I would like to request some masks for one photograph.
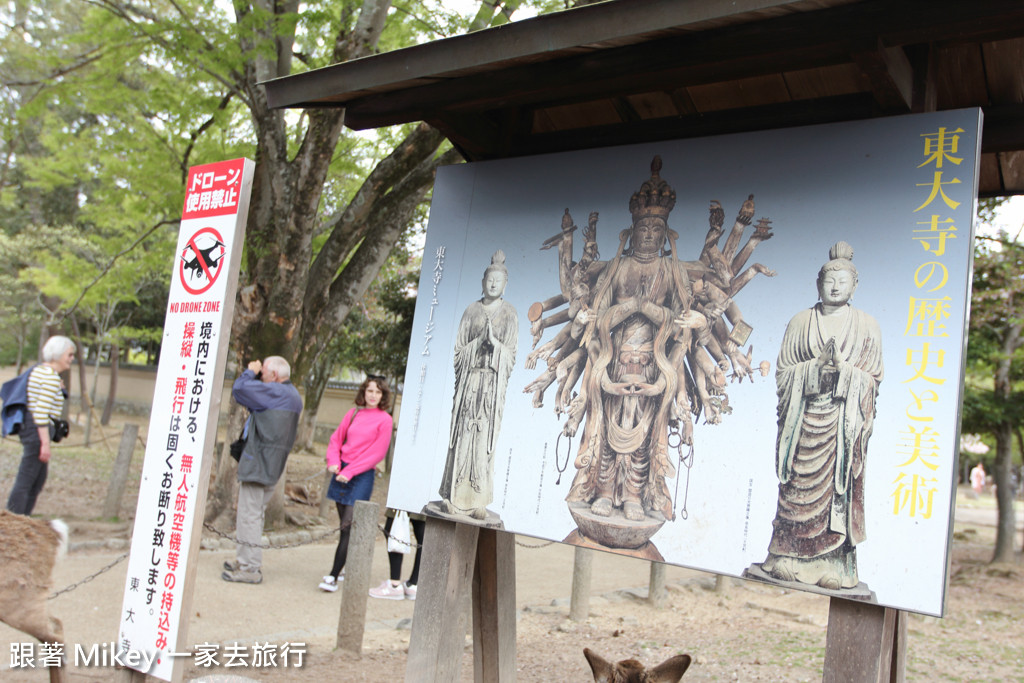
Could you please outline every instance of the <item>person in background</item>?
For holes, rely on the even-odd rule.
[[[970,480],[972,488],[976,493],[981,494],[983,491],[986,481],[986,473],[982,463],[979,461],[977,465],[971,470],[970,476]]]
[[[27,408],[19,434],[24,451],[15,480],[7,502],[7,510],[24,515],[30,515],[47,478],[49,462],[51,458],[51,443],[50,432],[51,418],[57,419],[61,418],[66,394],[60,374],[69,370],[74,361],[76,346],[67,336],[52,336],[43,346],[41,363],[30,370],[27,382]]]
[[[406,553],[388,551],[390,578],[383,581],[380,586],[369,590],[370,597],[383,599],[399,600],[403,599],[416,600],[418,577],[420,566],[420,553],[425,525],[425,519],[422,515],[411,513],[409,517],[415,542],[415,546],[411,549],[415,554],[414,564],[409,578],[403,583],[400,579],[402,565]],[[396,511],[388,507],[386,514],[386,520],[383,533],[386,539],[390,538],[390,533],[393,527]]]
[[[346,562],[355,502],[359,500],[369,500],[373,489],[375,467],[387,454],[391,439],[393,420],[387,411],[391,404],[391,393],[383,376],[369,375],[360,386],[355,397],[356,406],[347,413],[330,439],[326,455],[327,470],[334,474],[326,495],[336,503],[340,522],[340,536],[330,573],[324,576],[319,586],[322,591],[336,592]]]
[[[245,445],[238,463],[239,488],[236,523],[236,537],[239,542],[235,562],[225,562],[221,579],[231,582],[258,584],[262,582],[262,551],[258,546],[262,538],[265,510],[272,497],[275,487],[283,472],[296,436],[299,418],[303,407],[301,397],[290,380],[290,366],[284,358],[270,355],[262,362],[254,359],[236,380],[232,389],[234,399],[251,412],[243,433]]]

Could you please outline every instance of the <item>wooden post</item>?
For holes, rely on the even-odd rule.
[[[589,615],[589,601],[591,590],[592,562],[594,550],[576,546],[574,557],[573,577],[569,618],[573,621],[582,621],[587,619]]]
[[[129,422],[124,428],[109,485],[102,515],[106,519],[118,517],[135,445],[138,436],[139,426]]]
[[[473,581],[473,611],[474,683],[500,683],[516,681],[516,629],[515,554],[514,535],[492,529],[480,529],[476,553],[476,566]]]
[[[648,601],[650,605],[659,610],[664,607],[667,599],[666,580],[666,567],[664,563],[655,561],[651,561],[650,566],[650,572]]]
[[[321,498],[318,510],[319,517],[326,519],[329,511],[329,505],[330,501],[327,497],[327,492],[334,474],[329,471],[325,472]]]
[[[834,597],[830,601],[829,617],[823,676],[823,683],[903,683],[905,675],[906,653],[906,615],[898,610]]]
[[[129,668],[124,668],[116,670],[115,674],[115,681],[118,683],[145,683],[147,676],[145,673]]]
[[[342,596],[336,643],[337,648],[356,654],[361,655],[372,566],[373,550],[376,535],[379,510],[378,504],[367,501],[356,501],[345,571],[345,578],[341,584]]]
[[[476,551],[480,528],[428,516],[425,526],[420,574],[405,679],[409,683],[447,683],[458,680],[466,629],[462,599],[471,588],[476,560]]]

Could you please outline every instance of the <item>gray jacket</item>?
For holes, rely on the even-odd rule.
[[[251,370],[246,369],[235,381],[232,390],[232,395],[239,404],[249,409],[251,414],[247,421],[244,433],[246,444],[238,463],[238,481],[274,486],[283,472],[289,454],[296,436],[299,418],[303,407],[301,398],[296,388],[289,382],[261,382]]]

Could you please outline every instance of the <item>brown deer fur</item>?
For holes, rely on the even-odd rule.
[[[63,627],[61,621],[50,616],[47,607],[47,599],[52,587],[52,572],[57,560],[65,551],[67,540],[67,526],[58,520],[47,522],[0,509],[0,621],[43,642],[63,644]],[[61,681],[61,667],[50,667],[50,681]]]
[[[648,670],[641,662],[634,659],[623,660],[613,664],[587,648],[583,652],[592,669],[595,683],[676,683],[681,679],[691,662],[691,657],[687,655],[676,655]]]

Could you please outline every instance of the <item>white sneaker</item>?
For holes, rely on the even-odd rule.
[[[401,600],[405,599],[405,591],[402,584],[395,586],[389,580],[385,579],[379,587],[368,590],[370,597],[384,599],[397,600]]]
[[[408,585],[407,582],[404,589],[405,597],[406,599],[415,601],[417,592],[417,585]]]
[[[320,589],[327,592],[336,592],[338,589],[338,581],[335,577],[327,575],[323,577],[323,579],[319,585]]]

